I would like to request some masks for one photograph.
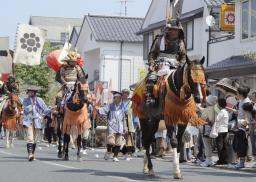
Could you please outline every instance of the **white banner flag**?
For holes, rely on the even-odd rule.
[[[45,35],[45,31],[37,27],[29,25],[24,24],[20,24],[17,29],[16,42],[16,46],[14,58],[14,63],[19,63],[29,65],[39,65],[40,63],[42,50],[43,50]]]

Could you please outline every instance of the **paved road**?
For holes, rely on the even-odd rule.
[[[0,182],[60,182],[124,182],[147,181],[174,181],[171,174],[172,164],[169,160],[153,160],[155,168],[156,177],[149,177],[142,174],[142,158],[136,158],[131,161],[126,161],[122,160],[118,163],[103,160],[103,150],[89,151],[89,155],[85,156],[81,162],[76,161],[75,150],[71,150],[71,161],[66,161],[58,160],[56,157],[56,152],[57,148],[53,147],[47,148],[44,143],[39,146],[36,152],[37,157],[37,161],[32,162],[28,162],[26,158],[26,150],[24,141],[17,141],[14,149],[5,149],[3,140],[0,140]],[[256,174],[243,172],[209,168],[203,168],[190,164],[181,165],[184,177],[184,182],[224,182],[228,181],[237,182],[251,182],[256,180]],[[99,158],[96,157],[98,153]]]

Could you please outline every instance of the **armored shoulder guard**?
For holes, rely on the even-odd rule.
[[[148,61],[150,65],[151,64],[154,63],[158,56],[159,56],[160,50],[160,46],[161,40],[163,36],[164,35],[157,35],[152,44],[150,50],[148,57]]]

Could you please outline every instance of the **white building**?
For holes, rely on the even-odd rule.
[[[221,2],[221,0],[213,0],[215,1],[207,0],[193,0],[193,4],[191,0],[184,0],[181,19],[183,26],[185,34],[185,40],[187,45],[188,55],[193,56],[203,56],[208,57],[207,52],[207,43],[209,39],[208,27],[205,20],[209,13],[212,8],[212,14],[217,18],[217,22],[212,33],[212,37],[216,36],[216,34],[220,34],[218,21]],[[167,0],[152,0],[151,4],[142,27],[138,34],[144,34],[144,59],[146,59],[149,49],[155,36],[160,33],[160,30],[165,26],[166,22],[166,10]],[[207,66],[218,62],[219,58],[215,57],[213,53],[209,58]],[[225,57],[225,55],[219,57]]]
[[[29,20],[29,25],[33,25],[43,29],[47,31],[46,40],[47,41],[48,41],[54,46],[58,46],[65,45],[63,44],[67,41],[72,29],[72,27],[77,26],[81,26],[82,22],[82,18],[75,18],[55,17],[35,16],[31,16]]]
[[[256,73],[256,64],[249,56],[243,56],[252,51],[255,58],[256,57],[254,52],[256,51],[256,0],[238,0],[234,1],[214,0],[184,0],[181,19],[185,34],[188,53],[189,56],[193,56],[200,57],[205,56],[207,60],[205,64],[208,78],[216,79],[220,79],[224,77],[230,77],[238,80],[242,83],[249,85],[254,88],[256,88],[255,77],[252,75]],[[166,0],[152,0],[152,1],[142,27],[138,34],[143,34],[144,40],[144,59],[146,60],[148,52],[153,40],[154,36],[159,33],[161,29],[165,26]],[[235,3],[235,31],[222,31],[220,24],[221,8],[222,3]],[[206,17],[210,14],[215,18],[216,22],[215,26],[211,28],[211,32],[209,35],[209,28],[206,22]]]
[[[85,71],[88,73],[89,77],[90,88],[94,90],[95,82],[99,81],[103,81],[107,83],[112,82],[112,90],[120,90],[124,88],[129,88],[130,85],[136,82],[140,79],[140,72],[145,68],[142,55],[143,51],[142,36],[137,36],[136,33],[141,27],[143,20],[142,18],[119,17],[105,16],[97,16],[87,15],[84,19],[77,39],[74,37],[76,43],[72,46],[78,49],[85,61]],[[70,42],[75,42],[71,38]]]

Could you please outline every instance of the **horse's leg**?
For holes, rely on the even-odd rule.
[[[81,156],[80,151],[81,153],[81,147],[82,143],[81,134],[79,134],[77,138],[77,159],[80,160],[81,160]]]
[[[170,142],[173,149],[173,168],[174,172],[173,170],[174,179],[182,179],[182,176],[179,165],[179,151],[177,150],[179,146],[178,143],[179,143],[178,140],[178,135],[180,138],[181,131],[180,129],[180,134],[178,129],[178,131],[179,135],[178,133],[176,137],[176,126],[167,126],[167,130],[169,138],[170,138]],[[182,135],[181,138],[182,140]]]
[[[87,130],[83,133],[82,142],[83,154],[86,155],[87,153],[86,149],[87,149],[88,140],[90,132],[90,130],[89,129],[85,129]]]
[[[145,120],[141,119],[140,120],[141,131],[142,137],[141,136],[142,140],[142,145],[144,149],[145,150],[147,151],[147,147],[146,143],[148,127],[147,124],[148,121],[144,119]],[[144,174],[148,174],[149,173],[148,164],[148,159],[146,153],[148,152],[146,152],[144,153],[143,166],[143,172]],[[149,151],[149,148],[148,149]]]
[[[62,124],[58,123],[57,133],[58,139],[58,158],[62,158],[63,157],[62,144],[63,140],[62,139],[62,132],[61,125]]]
[[[68,156],[69,148],[70,138],[70,134],[65,133],[64,136],[64,149],[63,149],[65,154],[64,159],[65,160],[69,160],[69,154]]]
[[[15,147],[14,146],[14,138],[16,134],[16,131],[12,131],[11,134],[11,140],[10,138],[11,144],[11,148]]]
[[[146,121],[142,122],[144,123],[142,127],[143,127],[142,132],[143,137],[143,141],[146,152],[144,156],[144,167],[143,171],[145,175],[146,174],[153,176],[155,175],[154,173],[153,166],[150,155],[150,146],[152,142],[154,135],[158,128],[159,120],[155,120],[157,119],[150,121],[151,122]]]
[[[9,141],[10,137],[10,132],[7,128],[6,130],[6,148],[10,148],[10,139]]]
[[[148,140],[149,138],[148,143],[149,141],[148,146],[149,144],[148,149],[148,150],[146,154],[147,154],[148,162],[149,175],[152,176],[156,175],[155,174],[153,168],[152,160],[151,159],[150,154],[149,150],[150,152],[150,145],[152,144],[154,137],[155,134],[158,129],[159,123],[160,120],[158,119],[151,119],[153,120],[149,122],[149,128],[148,132],[149,134],[148,138],[149,136]]]

